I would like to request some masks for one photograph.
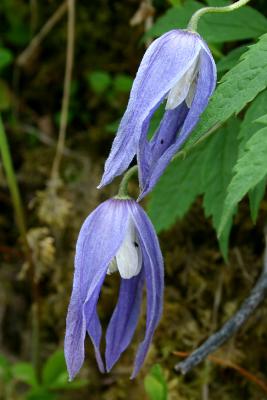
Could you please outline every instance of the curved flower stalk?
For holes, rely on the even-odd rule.
[[[139,175],[139,182],[141,193],[140,198],[144,197],[153,187],[175,154],[184,142],[197,123],[201,114],[206,107],[216,85],[216,67],[212,56],[206,44],[197,32],[182,30],[172,30],[154,41],[147,50],[143,58],[134,81],[126,111],[122,119],[109,156],[105,165],[105,170],[99,187],[106,185],[127,169],[133,158],[137,156]],[[150,121],[155,111],[166,99],[165,113],[158,129],[150,141],[147,137]]]
[[[157,237],[152,224],[141,207],[133,200],[110,199],[99,206],[86,218],[79,234],[76,249],[74,283],[67,318],[65,342],[65,356],[70,379],[73,379],[80,369],[84,360],[84,342],[87,331],[94,346],[97,361],[100,371],[105,372],[110,370],[130,343],[138,322],[144,284],[146,286],[147,300],[147,316],[145,337],[136,354],[132,378],[135,377],[143,363],[154,333],[161,316],[163,299],[163,261]],[[108,326],[106,336],[105,367],[100,351],[100,344],[102,333],[101,325],[97,313],[97,304],[99,296],[106,274],[110,274],[118,269],[121,276],[121,283],[118,301]]]

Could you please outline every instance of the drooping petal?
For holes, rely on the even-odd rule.
[[[137,155],[139,167],[139,180],[141,189],[145,187],[147,181],[150,177],[151,173],[162,154],[176,141],[177,135],[183,123],[188,112],[187,104],[183,103],[175,109],[165,111],[164,115],[157,130],[150,142],[148,141],[146,135],[142,134]]]
[[[125,113],[122,119],[109,156],[106,162],[104,174],[99,187],[104,186],[126,170],[136,153],[139,140],[144,127],[148,127],[147,120],[163,100],[171,89],[194,63],[200,52],[201,46],[198,34],[181,30],[172,30],[159,38],[152,43],[147,50],[141,63],[133,84],[128,105]]]
[[[84,313],[87,323],[86,329],[89,335],[94,347],[96,360],[98,365],[99,370],[104,373],[105,369],[100,351],[100,345],[102,333],[102,329],[100,321],[97,312],[97,308],[96,308],[101,288],[106,275],[106,269],[103,269],[101,274],[99,278],[99,282],[95,291],[89,298],[87,302],[84,305]]]
[[[145,196],[149,192],[150,192],[170,162],[172,158],[180,148],[194,128],[199,120],[200,116],[207,106],[209,100],[214,90],[216,83],[216,69],[213,58],[207,51],[203,45],[200,55],[199,62],[199,72],[195,91],[195,95],[193,99],[192,104],[186,117],[184,123],[176,140],[161,156],[155,166],[150,176],[147,180],[142,192],[139,197],[139,200]]]
[[[105,354],[107,371],[109,372],[122,353],[128,346],[132,339],[138,320],[142,298],[142,290],[144,282],[144,271],[141,271],[138,275],[130,279],[122,279],[121,282],[119,297],[118,302],[109,323],[106,335],[106,352]]]
[[[164,272],[162,255],[160,249],[156,233],[152,224],[145,213],[137,203],[131,205],[131,214],[137,229],[143,254],[143,266],[145,277],[147,296],[147,311],[146,330],[144,340],[139,346],[135,360],[134,369],[131,378],[134,378],[137,374],[143,363],[153,336],[154,332],[162,314],[164,279]]]
[[[87,329],[96,350],[96,356],[100,370],[104,370],[103,365],[99,351],[99,347],[101,336],[101,326],[97,315],[96,308],[100,290],[108,268],[108,266],[118,250],[124,238],[129,214],[128,215],[126,201],[114,200],[108,200],[100,205],[96,210],[87,217],[80,231],[76,247],[74,280],[72,293],[67,317],[65,343],[65,356],[70,379],[73,379],[78,372],[82,365],[84,360],[84,340]]]
[[[135,226],[131,218],[129,218],[126,233],[123,242],[121,246],[116,254],[116,260],[118,269],[120,274],[123,279],[129,279],[139,274],[142,264],[142,255],[138,239],[136,235],[136,231]]]

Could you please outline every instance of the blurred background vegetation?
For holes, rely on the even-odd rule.
[[[100,192],[96,190],[118,123],[126,105],[131,85],[146,45],[144,34],[160,16],[173,7],[179,7],[180,18],[187,18],[191,0],[156,0],[152,3],[138,0],[76,0],[75,13],[75,48],[65,146],[58,174],[51,176],[60,126],[67,43],[67,4],[58,0],[0,0],[0,109],[21,194],[26,223],[28,251],[18,229],[5,171],[0,161],[0,400],[32,399],[95,399],[208,400],[247,399],[258,400],[267,398],[267,307],[261,307],[239,333],[216,354],[219,358],[228,362],[228,368],[208,360],[185,377],[174,374],[173,366],[180,359],[174,351],[190,352],[202,341],[232,315],[249,291],[261,269],[264,244],[262,217],[255,226],[249,218],[248,205],[244,200],[237,216],[232,234],[228,264],[222,257],[210,221],[205,219],[199,198],[182,221],[178,221],[171,229],[159,234],[166,267],[166,283],[164,316],[156,333],[145,365],[135,381],[129,381],[135,349],[141,338],[145,320],[145,309],[133,344],[109,375],[101,375],[97,369],[91,344],[87,343],[87,358],[78,379],[68,384],[62,349],[65,329],[65,319],[72,283],[75,241],[82,221],[100,202],[116,193],[116,182]],[[101,297],[99,312],[105,328],[116,301],[119,279],[115,275],[106,280]],[[232,50],[251,43],[251,39],[210,45],[219,63]],[[254,0],[251,5],[267,17],[266,0]],[[266,198],[261,205],[260,216],[266,212],[267,204]],[[221,74],[229,68],[229,64],[221,64]]]

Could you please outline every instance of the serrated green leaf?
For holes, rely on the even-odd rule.
[[[204,199],[203,204],[206,217],[212,216],[213,227],[218,231],[219,226],[222,214],[224,201],[226,196],[228,186],[232,177],[232,171],[237,159],[238,143],[237,139],[240,123],[238,119],[232,119],[220,132],[216,133],[205,148],[205,162],[203,165],[204,187]],[[222,235],[219,239],[220,249],[225,258],[227,257],[228,241],[232,220],[231,215]],[[234,208],[232,214],[233,214],[235,210]]]
[[[187,155],[185,159],[179,158],[172,162],[162,177],[152,193],[148,206],[149,214],[155,226],[157,231],[168,228],[178,219],[183,217],[197,196],[203,194],[204,198],[203,204],[206,216],[211,216],[213,225],[217,231],[221,218],[223,202],[226,196],[226,190],[232,178],[232,170],[236,161],[238,145],[237,138],[239,127],[239,121],[232,119],[215,134],[201,143]],[[231,219],[228,224],[223,235],[220,239],[220,248],[225,258],[227,253],[228,240],[231,224]]]
[[[148,204],[148,212],[157,231],[159,232],[170,227],[178,219],[182,218],[187,212],[197,196],[202,193],[202,183],[200,182],[198,174],[199,170],[196,166],[204,146],[200,145],[198,149],[192,151],[192,153],[188,154],[185,159],[179,158],[175,159],[168,167],[164,174],[161,178],[153,191]],[[198,182],[196,183],[196,178]]]
[[[17,363],[13,365],[12,370],[12,374],[14,378],[25,383],[29,385],[29,386],[36,387],[38,386],[38,384],[35,372],[33,367],[32,364],[25,362],[20,362],[22,363]]]
[[[254,134],[248,141],[245,146],[243,154],[240,156],[234,169],[234,176],[228,188],[228,193],[225,201],[219,231],[219,235],[222,232],[233,210],[246,193],[257,185],[267,174],[267,156],[266,158],[267,150],[267,126]]]
[[[240,143],[239,146],[239,158],[243,154],[246,144],[251,137],[253,135],[262,128],[262,124],[264,124],[266,117],[267,91],[265,90],[256,97],[247,110],[243,121],[241,125],[240,133],[238,138]],[[249,193],[250,209],[253,222],[256,221],[260,204],[265,192],[266,183],[266,179],[264,179],[256,185]]]
[[[231,116],[238,113],[262,91],[267,87],[267,33],[261,37],[257,43],[251,46],[241,57],[240,62],[223,77],[219,85],[211,99],[206,111],[202,115],[201,119],[195,130],[191,135],[185,147],[186,148],[190,146],[196,141],[205,133],[224,123]]]
[[[267,108],[267,90],[265,90],[259,94],[249,106],[247,110],[244,118],[241,124],[240,131],[238,136],[239,142],[239,155],[241,155],[247,142],[251,137],[256,132],[262,128],[262,122],[258,120],[266,116]]]
[[[250,209],[252,221],[256,224],[256,222],[261,201],[263,200],[266,189],[267,180],[266,177],[261,181],[251,190],[249,192]]]
[[[248,47],[246,44],[245,46],[241,46],[234,49],[227,54],[227,55],[220,59],[218,63],[217,64],[217,69],[218,73],[224,73],[228,71],[234,67],[238,62],[241,56],[248,48]]]
[[[259,123],[265,125],[267,125],[267,114],[265,115],[264,115],[261,117],[256,119],[254,122]]]
[[[42,373],[42,380],[43,384],[47,386],[52,385],[52,384],[57,382],[57,381],[63,373],[66,373],[66,365],[64,356],[64,352],[62,350],[58,350],[49,357],[44,366]]]
[[[247,39],[256,38],[263,34],[267,31],[267,19],[258,11],[248,6],[245,6],[228,14],[207,14],[201,18],[199,22],[198,31],[204,38],[204,39],[213,43],[221,43],[229,41],[233,41]],[[151,37],[158,36],[172,29],[182,28],[186,28],[190,18],[194,12],[203,7],[203,4],[196,1],[187,1],[182,5],[169,9],[162,17],[158,18],[153,26],[146,35]]]
[[[151,369],[148,375],[145,377],[144,384],[146,392],[148,395],[150,400],[167,400],[167,385],[161,368],[160,365],[156,364]]]

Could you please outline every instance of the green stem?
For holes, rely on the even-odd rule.
[[[230,12],[235,10],[243,6],[249,2],[251,0],[240,0],[228,6],[222,7],[205,7],[198,10],[194,13],[189,22],[187,29],[193,31],[197,31],[198,22],[201,17],[207,13],[219,13]]]
[[[27,232],[24,214],[20,195],[17,183],[17,181],[12,161],[10,152],[7,138],[1,116],[0,117],[0,152],[2,157],[3,165],[6,175],[7,182],[10,192],[14,209],[15,215],[16,220],[21,237],[26,248],[28,248],[28,244],[26,232]]]
[[[39,330],[40,323],[39,318],[39,303],[40,305],[38,290],[38,285],[35,281],[35,268],[33,262],[30,248],[27,237],[27,231],[22,203],[15,173],[12,160],[7,138],[1,116],[0,117],[0,152],[6,176],[7,184],[10,192],[15,214],[15,217],[20,235],[23,242],[25,255],[30,267],[30,274],[33,303],[32,323],[33,333],[32,332],[33,339],[32,354],[33,362],[36,372],[38,378],[39,376],[40,367],[39,356],[39,349],[40,345]]]
[[[117,196],[115,197],[118,198],[122,199],[126,198],[129,198],[128,191],[128,184],[130,179],[137,173],[138,169],[137,165],[131,167],[124,175],[120,184]]]

